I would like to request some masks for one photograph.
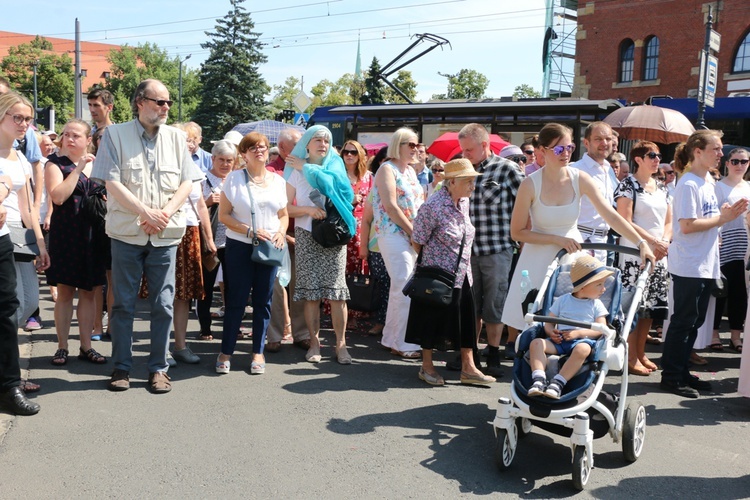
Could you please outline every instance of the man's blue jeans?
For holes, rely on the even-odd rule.
[[[112,280],[114,300],[110,322],[110,330],[112,337],[112,357],[115,369],[130,371],[132,367],[132,353],[133,327],[137,296],[139,291],[142,276],[145,272],[149,289],[150,321],[150,354],[148,362],[148,373],[169,370],[166,358],[173,318],[173,305],[175,289],[175,259],[177,246],[155,247],[149,242],[144,246],[132,245],[112,238]]]
[[[689,378],[689,359],[697,336],[698,330],[704,323],[713,284],[712,279],[682,277],[671,274],[672,284],[673,310],[663,347],[662,364],[662,381],[678,383],[686,383]]]

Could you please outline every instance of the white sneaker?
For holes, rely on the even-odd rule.
[[[539,396],[545,394],[546,384],[544,378],[535,378],[530,388],[527,393],[528,396]]]

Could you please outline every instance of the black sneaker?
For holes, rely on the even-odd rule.
[[[491,377],[499,378],[503,376],[504,372],[501,367],[500,362],[500,354],[498,350],[495,350],[495,352],[490,351],[487,358],[486,362],[486,366],[484,369],[480,368],[481,371],[486,375],[493,376]]]
[[[691,398],[695,399],[699,397],[699,394],[697,390],[683,383],[667,381],[662,380],[660,383],[660,388],[665,391],[687,398]]]
[[[700,379],[696,376],[690,375],[685,382],[690,388],[697,390],[709,391],[712,390],[712,386],[710,382]]]
[[[511,360],[515,359],[516,354],[515,349],[515,342],[514,341],[506,343],[504,351],[504,356],[506,360]]]

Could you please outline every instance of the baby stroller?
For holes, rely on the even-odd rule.
[[[615,442],[621,442],[625,459],[630,462],[637,460],[643,448],[646,425],[646,411],[641,403],[627,401],[628,375],[626,362],[628,358],[627,338],[645,286],[651,264],[647,262],[646,267],[638,277],[635,290],[631,293],[623,295],[619,269],[611,268],[615,273],[607,279],[605,294],[600,299],[608,309],[607,326],[545,316],[555,298],[573,290],[569,275],[570,265],[559,265],[560,260],[567,252],[563,249],[557,255],[548,268],[540,290],[529,310],[537,312],[526,314],[526,322],[530,325],[517,339],[510,398],[500,397],[493,425],[496,438],[495,458],[499,469],[503,471],[509,468],[514,458],[519,437],[526,436],[531,430],[532,424],[561,436],[569,436],[573,460],[572,477],[574,486],[580,491],[585,487],[594,464],[592,442],[608,433]],[[581,369],[565,386],[560,399],[526,395],[532,383],[528,354],[532,339],[544,335],[543,323],[547,321],[600,331],[602,335]],[[605,378],[609,370],[622,371],[619,396],[602,391]],[[637,249],[607,244],[582,244],[583,249],[598,249],[638,255]],[[550,381],[567,357],[549,356],[547,377]]]

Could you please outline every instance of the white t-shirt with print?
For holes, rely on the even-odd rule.
[[[262,188],[256,185],[251,180],[249,188],[252,193],[255,210],[255,219],[256,229],[263,229],[273,234],[280,230],[280,221],[277,212],[287,206],[286,183],[282,177],[266,171],[266,185]],[[223,187],[223,192],[233,208],[231,215],[240,222],[251,225],[251,206],[245,174],[245,168],[230,173],[227,177]],[[247,243],[253,243],[247,236],[227,228],[226,234],[227,238]]]
[[[307,181],[303,173],[295,169],[291,174],[287,181],[291,186],[295,188],[296,205],[300,207],[313,207],[317,206],[310,200],[310,195],[314,189],[312,187]],[[308,231],[312,232],[312,217],[307,215],[295,218],[295,227],[299,227]]]
[[[670,272],[681,277],[686,277],[710,279],[718,279],[720,275],[719,248],[718,244],[719,228],[715,227],[708,230],[685,234],[681,231],[680,219],[702,219],[718,216],[720,212],[714,184],[688,171],[683,175],[678,182],[674,192],[673,209],[673,240],[669,248],[668,263]]]

